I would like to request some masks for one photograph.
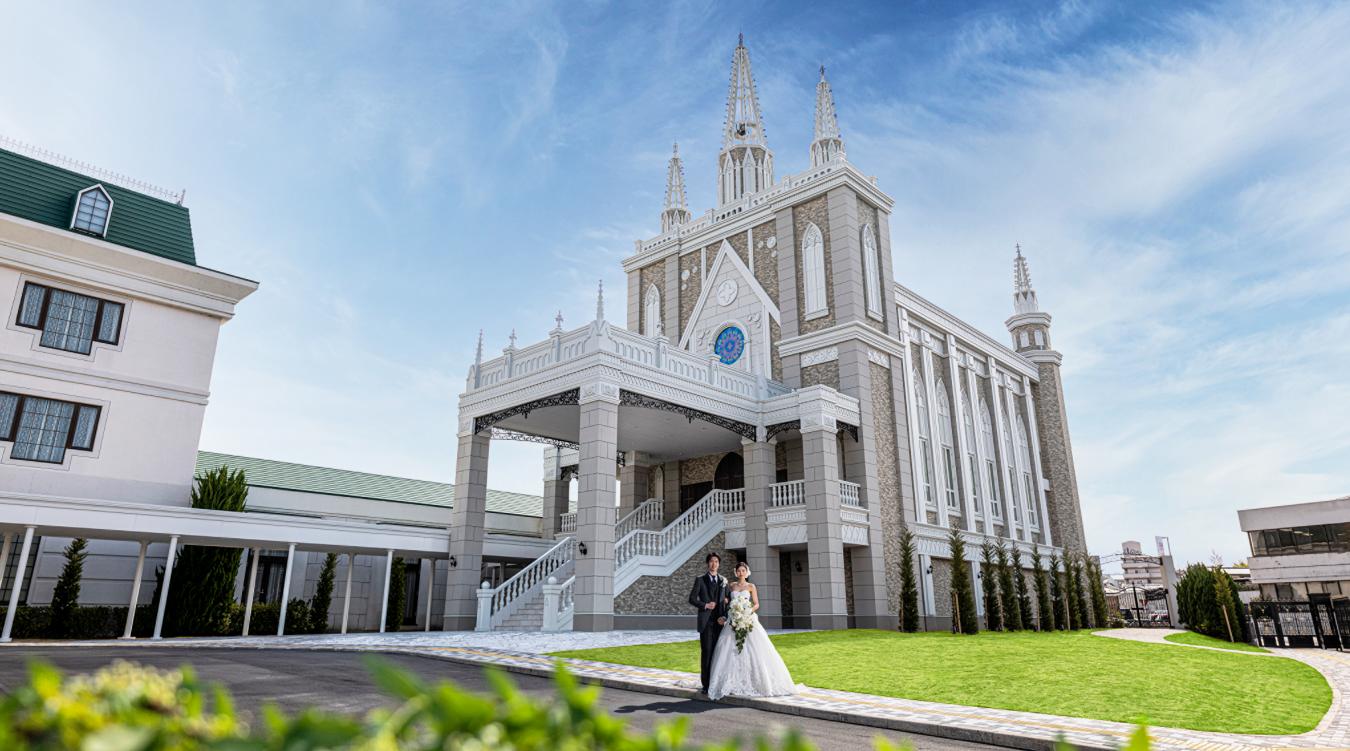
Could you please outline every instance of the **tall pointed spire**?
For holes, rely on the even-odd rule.
[[[814,127],[814,139],[811,145],[811,164],[814,169],[838,158],[845,158],[845,151],[838,124],[831,87],[826,78],[824,65],[820,69],[820,79],[817,85]]]
[[[682,163],[678,150],[678,143],[674,143],[672,156],[669,162],[665,200],[665,204],[661,219],[663,233],[688,222],[692,216],[688,209]]]
[[[734,51],[724,126],[723,148],[719,158],[719,206],[733,202],[745,195],[762,191],[773,184],[772,153],[768,147],[748,51],[741,35]]]
[[[1020,244],[1016,244],[1016,255],[1013,263],[1014,279],[1014,299],[1015,313],[1019,314],[1039,312],[1036,294],[1032,286],[1027,259],[1021,254]]]
[[[595,320],[597,324],[603,322],[605,317],[604,309],[603,280],[601,279],[598,283],[596,306],[596,318]]]

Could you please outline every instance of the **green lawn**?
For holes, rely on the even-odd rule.
[[[963,705],[1007,709],[1201,730],[1261,734],[1292,734],[1313,730],[1331,704],[1331,688],[1315,669],[1296,661],[1209,650],[1177,650],[1167,646],[1093,636],[1089,632],[1033,633],[983,633],[972,637],[937,633],[907,634],[869,629],[780,635],[772,638],[797,680],[810,686]],[[698,673],[698,644],[693,642],[560,652],[556,655]]]
[[[1234,651],[1267,653],[1268,649],[1241,642],[1231,642],[1190,631],[1168,635],[1164,637],[1166,641],[1182,644],[1210,647]]]

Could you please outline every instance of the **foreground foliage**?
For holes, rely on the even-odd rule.
[[[846,630],[777,635],[772,638],[796,680],[811,686],[910,699],[1126,722],[1146,720],[1152,725],[1222,732],[1265,734],[1301,733],[1314,729],[1330,706],[1332,693],[1321,673],[1295,660],[1109,639],[1086,632],[1048,632],[984,633],[968,637],[939,632],[912,634],[866,630]],[[563,656],[697,673],[698,646],[691,642],[558,653]]]
[[[477,751],[539,751],[558,749],[573,751],[691,751],[699,747],[684,741],[688,719],[657,723],[650,734],[635,733],[597,707],[598,687],[583,687],[562,668],[556,673],[557,698],[545,702],[520,693],[501,672],[487,671],[494,693],[476,696],[450,683],[430,684],[372,658],[369,663],[381,687],[397,701],[393,708],[376,710],[359,719],[310,709],[292,717],[268,707],[256,728],[235,711],[229,692],[201,684],[190,669],[163,671],[118,661],[91,676],[64,677],[52,667],[38,663],[30,666],[30,681],[0,700],[0,748],[12,751],[317,751],[321,749],[375,751],[458,749]],[[758,751],[812,751],[813,746],[791,731],[778,742],[759,737],[748,745]],[[1149,751],[1148,728],[1140,725],[1122,751]],[[701,747],[706,751],[732,751],[744,740],[739,738]],[[896,746],[878,735],[874,744],[877,751],[900,751],[910,746]],[[1060,740],[1056,751],[1072,751],[1074,747]]]

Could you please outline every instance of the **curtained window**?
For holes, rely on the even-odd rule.
[[[25,284],[16,324],[23,327],[42,330],[39,346],[82,354],[90,354],[93,342],[118,344],[124,307],[122,304],[29,282]]]
[[[9,453],[12,458],[30,461],[59,464],[64,462],[67,450],[92,451],[100,412],[100,407],[19,394],[0,392],[0,440],[14,443]]]

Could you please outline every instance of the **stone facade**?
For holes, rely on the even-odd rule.
[[[801,386],[824,385],[837,389],[839,384],[839,368],[837,360],[803,367],[801,378]]]
[[[725,533],[720,533],[667,577],[641,577],[616,597],[614,603],[616,615],[689,615],[691,620],[695,614],[688,602],[690,588],[695,578],[706,572],[705,556],[712,551],[718,553],[723,559],[722,574],[730,579],[730,572],[734,565],[734,557],[728,553],[725,547]]]
[[[899,547],[900,535],[905,523],[900,493],[896,443],[894,396],[890,370],[876,363],[870,363],[874,420],[870,434],[875,442],[877,469],[877,495],[880,505],[884,557],[887,562],[886,577],[889,601],[889,612],[899,613],[901,587],[899,565]]]
[[[702,289],[704,271],[702,262],[703,256],[701,250],[682,255],[679,260],[679,332],[684,332]]]
[[[666,287],[666,278],[665,265],[662,261],[646,266],[640,270],[638,289],[639,301],[637,319],[637,331],[647,331],[647,295],[653,285],[660,291],[662,302],[661,308],[664,317],[665,298],[670,292]],[[663,319],[664,333],[669,338],[672,333]]]
[[[870,226],[877,244],[878,254],[880,254],[882,246],[877,235],[880,229],[877,209],[866,201],[860,195],[856,197],[858,221],[860,226]],[[887,316],[894,316],[894,310],[887,311],[888,305],[882,304],[881,321],[868,315],[862,319],[865,324],[883,333],[887,331]],[[879,257],[877,261],[878,274],[881,275],[884,265]],[[882,285],[884,290],[887,281],[883,275]],[[889,296],[883,294],[883,300],[890,300]]]
[[[725,454],[718,454],[707,455],[681,461],[679,473],[681,486],[713,481],[716,468]]]
[[[1047,499],[1053,543],[1070,551],[1081,552],[1086,550],[1085,536],[1071,444],[1064,407],[1064,399],[1059,366],[1052,363],[1040,363],[1039,368],[1040,381],[1031,388],[1035,406],[1041,459],[1045,475],[1051,482]]]
[[[836,322],[834,287],[830,281],[833,277],[828,204],[827,196],[821,196],[793,207],[794,235],[799,243],[805,232],[808,225],[814,223],[820,230],[824,239],[824,260],[826,283],[827,314],[807,321],[801,311],[805,311],[805,290],[800,269],[800,252],[795,253],[798,257],[797,263],[796,308],[799,312],[798,327],[799,334],[806,334],[832,327]]]

